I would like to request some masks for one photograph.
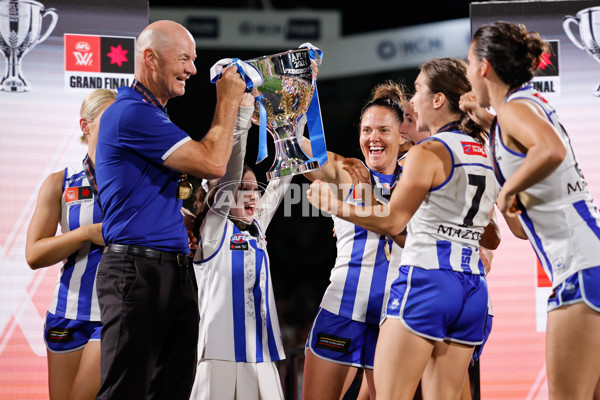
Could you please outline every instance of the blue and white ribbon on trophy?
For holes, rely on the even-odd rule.
[[[311,144],[311,149],[313,157],[319,162],[319,166],[322,167],[326,164],[328,160],[322,120],[317,88],[316,81],[312,99],[306,114],[309,137]],[[309,48],[309,58],[318,66],[321,64],[323,56],[322,50],[307,42],[299,46],[299,48]]]
[[[214,83],[220,78],[223,68],[234,64],[237,67],[238,71],[246,83],[246,92],[251,92],[253,88],[258,88],[264,83],[264,79],[258,70],[250,64],[237,58],[226,58],[220,60],[212,66],[210,70],[211,82]],[[267,117],[266,110],[262,102],[260,100],[265,97],[262,94],[254,98],[259,103],[260,111],[259,136],[257,163],[261,162],[265,157],[266,159],[268,153],[266,140],[267,141],[266,127]]]

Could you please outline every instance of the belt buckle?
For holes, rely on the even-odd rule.
[[[178,265],[183,267],[187,267],[188,265],[187,255],[182,253],[178,253],[176,256],[177,263]]]

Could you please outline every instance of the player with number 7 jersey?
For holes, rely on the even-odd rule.
[[[483,145],[459,130],[457,124],[449,124],[434,135],[420,142],[437,141],[443,144],[451,155],[452,169],[447,179],[440,185],[432,187],[419,208],[412,217],[407,227],[407,235],[405,247],[402,256],[402,264],[427,269],[445,269],[472,274],[486,275],[479,254],[479,241],[489,220],[490,211],[493,207],[499,189],[494,174],[492,162]]]

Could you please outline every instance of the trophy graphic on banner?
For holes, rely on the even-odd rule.
[[[7,61],[7,69],[0,82],[0,90],[10,92],[25,92],[30,90],[31,84],[24,78],[21,68],[22,59],[34,46],[43,41],[50,35],[57,23],[58,15],[55,9],[45,9],[44,5],[36,1],[30,0],[0,0],[0,49]],[[42,33],[42,21],[47,16],[51,18],[50,22],[44,33]]]
[[[563,29],[571,41],[579,48],[585,51],[597,61],[600,62],[600,7],[590,7],[579,11],[575,17],[568,15],[563,18]],[[571,30],[571,23],[577,24],[579,29],[579,40]],[[594,88],[594,95],[600,97],[600,84]]]
[[[262,124],[273,137],[275,146],[275,156],[273,164],[267,174],[268,181],[285,176],[300,174],[322,167],[327,158],[322,132],[317,132],[316,140],[314,134],[317,129],[311,130],[316,118],[320,124],[320,113],[316,91],[316,73],[312,61],[315,57],[315,50],[308,48],[302,48],[244,61],[252,66],[262,75],[263,81],[262,85],[257,88],[260,94],[257,98],[257,110],[253,116],[253,122],[258,125]],[[301,148],[296,136],[297,125],[300,118],[307,114],[310,107],[312,116],[307,115],[313,158],[308,157]],[[259,137],[259,150],[258,163],[267,155],[261,152],[261,141]],[[263,139],[262,146],[266,152],[266,146]],[[318,115],[315,119],[314,110]]]

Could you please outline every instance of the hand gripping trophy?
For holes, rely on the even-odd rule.
[[[310,47],[306,47],[245,61],[255,67],[263,77],[263,83],[257,90],[261,93],[257,98],[259,108],[253,117],[253,122],[258,125],[263,124],[273,137],[275,146],[275,157],[272,167],[267,173],[268,181],[285,176],[298,174],[321,168],[327,159],[322,130],[318,132],[311,128],[315,119],[320,122],[320,114],[316,92],[316,78],[317,72],[314,64],[319,64],[321,53]],[[309,131],[314,158],[309,158],[302,150],[298,142],[296,129],[299,119],[307,115]],[[259,161],[266,157],[266,150],[261,151],[261,142],[259,137]]]
[[[236,58],[229,58],[218,61],[211,69],[211,80],[213,84],[219,78],[223,67],[227,65],[236,65],[239,73],[246,79],[248,93],[255,87],[259,94],[256,98],[256,109],[252,121],[260,127],[258,157],[257,163],[262,161],[267,155],[266,132],[270,132],[274,139],[276,157],[266,177],[269,181],[286,176],[300,174],[320,168],[327,162],[327,154],[316,87],[317,66],[321,64],[322,54],[321,50],[305,42],[299,49],[242,61]],[[296,137],[303,132],[297,132],[298,121],[306,115],[313,157],[308,157],[302,150]]]
[[[29,52],[34,46],[43,41],[50,35],[57,23],[58,15],[55,9],[46,9],[41,3],[31,0],[0,0],[0,49],[7,61],[7,69],[0,82],[0,90],[10,92],[25,92],[30,90],[31,84],[24,78],[21,68],[22,57]],[[51,18],[50,22],[44,33],[42,33],[42,21],[47,16]]]

